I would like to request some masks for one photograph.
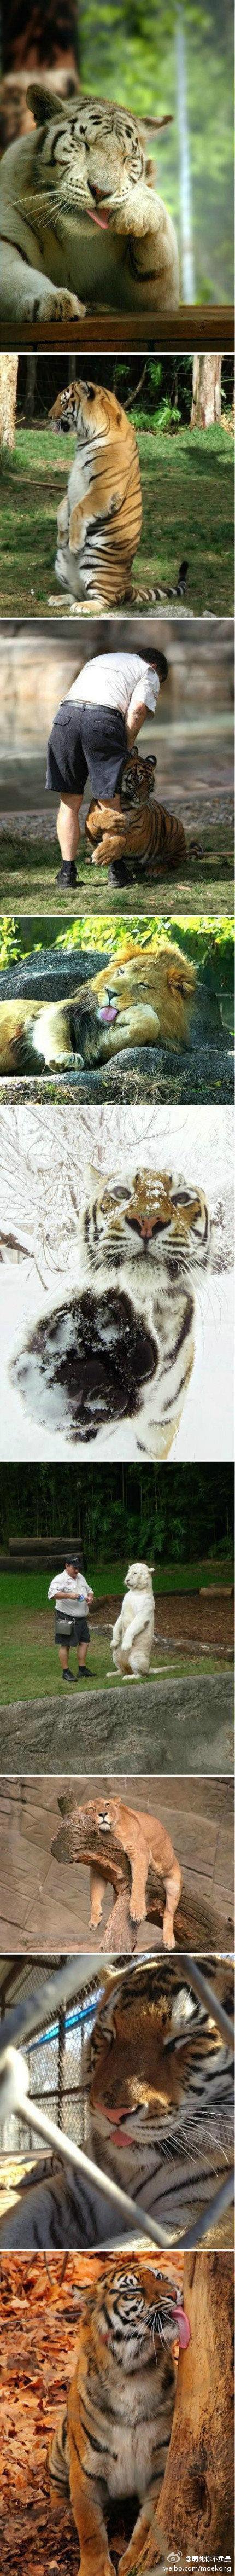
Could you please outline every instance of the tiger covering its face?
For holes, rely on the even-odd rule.
[[[66,496],[61,501],[57,515],[58,541],[55,568],[58,581],[76,599],[84,599],[99,610],[111,610],[130,591],[132,560],[139,542],[142,522],[141,486],[137,442],[134,428],[114,394],[98,385],[78,381],[58,396],[49,417],[55,431],[75,431],[77,442],[76,456],[71,468]]]
[[[108,804],[92,800],[86,819],[86,833],[93,846],[93,864],[107,866],[126,862],[131,874],[140,869],[148,876],[162,875],[162,862],[167,874],[169,867],[186,861],[187,849],[184,827],[180,821],[155,801],[152,807],[149,800],[154,786],[156,763],[154,755],[142,759],[135,749],[124,763],[120,789],[121,811]]]
[[[76,1443],[89,1445],[89,1454],[108,1456],[115,1426],[124,1419],[129,1428],[129,1456],[133,1456],[132,1424],[137,1435],[134,1454],[167,1459],[177,1429],[193,1365],[195,1303],[192,1273],[207,1266],[210,1255],[210,1217],[203,1191],[186,1184],[182,1176],[138,1170],[133,1177],[118,1180],[92,1173],[90,1193],[79,1224],[79,1290],[50,1311],[38,1323],[12,1362],[11,1375],[31,1415]]]
[[[69,2391],[66,2414],[62,2416],[56,2430],[49,2459],[50,2475],[62,2489],[68,2486],[80,2545],[80,2576],[107,2576],[113,2563],[109,2554],[106,2524],[107,2511],[114,2502],[137,2494],[140,2507],[131,2542],[119,2561],[120,2576],[126,2576],[138,2563],[139,2553],[150,2526],[164,2476],[173,2417],[176,2382],[176,2366],[172,2348],[177,2339],[184,2349],[190,2341],[190,2328],[179,2288],[171,2277],[154,2267],[154,2259],[134,2255],[130,2265],[121,2256],[106,2261],[102,2277],[91,2294],[84,2293],[76,2363]]]
[[[141,2208],[146,2211],[150,2223],[166,2227],[169,2244],[176,2245],[200,2218],[233,2167],[234,2127],[233,2049],[234,1980],[231,1959],[200,1955],[200,1966],[211,1988],[212,2004],[199,2001],[194,1994],[185,1954],[159,1957],[145,1956],[105,1967],[101,1957],[96,1999],[94,1975],[90,1990],[93,2017],[84,2024],[82,2067],[82,2094],[86,2109],[86,2154],[94,2160],[103,2178],[108,2174],[134,2201],[133,2231],[141,2230]],[[94,2177],[73,2170],[68,2161],[66,2168],[41,2181],[38,2167],[21,2194],[19,2205],[12,2206],[0,2223],[0,2246],[107,2247],[111,2236],[130,2235],[131,2220],[107,2201],[104,2178],[98,2191]],[[214,2007],[217,1997],[231,2019],[231,2043],[221,2038]],[[218,2242],[215,2225],[213,2241]]]
[[[83,1068],[104,1064],[123,1049],[166,1044],[178,1050],[190,1044],[190,1024],[196,989],[196,970],[176,945],[162,940],[156,954],[128,941],[120,959],[110,958],[109,964],[79,987],[67,1001],[54,1003],[23,1000],[0,1002],[0,1075],[40,1071],[41,1064]]]
[[[0,233],[5,246],[1,294],[1,341],[24,322],[37,326],[52,319],[60,323],[86,309],[113,309],[139,312],[147,305],[156,313],[174,310],[179,301],[179,269],[175,230],[163,201],[153,190],[153,166],[146,156],[144,132],[131,112],[108,101],[94,101],[88,97],[59,101],[38,85],[31,84],[26,97],[36,119],[36,129],[11,145],[2,160],[0,179]]]

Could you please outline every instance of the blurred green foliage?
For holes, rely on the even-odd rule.
[[[233,0],[213,0],[188,0],[180,12],[185,33],[188,117],[192,197],[193,237],[197,302],[233,302]],[[119,100],[141,116],[171,114],[174,121],[160,136],[149,137],[149,150],[156,154],[157,184],[171,211],[180,240],[180,171],[177,51],[178,0],[157,0],[148,0],[144,10],[141,0],[102,0],[97,11],[96,0],[81,0],[81,66],[84,89]]]
[[[161,938],[176,942],[192,958],[202,974],[204,968],[215,990],[232,994],[234,985],[234,925],[226,915],[217,920],[208,914],[199,916],[185,913],[177,915],[132,915],[128,920],[120,914],[112,918],[106,914],[96,917],[92,914],[76,917],[56,933],[55,919],[41,924],[43,937],[34,939],[34,921],[29,941],[25,940],[25,926],[22,919],[16,922],[15,917],[5,916],[0,925],[0,970],[9,969],[14,963],[40,953],[43,948],[54,947],[55,971],[58,950],[65,954],[88,951],[121,956],[127,944],[155,951]]]
[[[112,1468],[86,1461],[86,1470],[61,1461],[58,1465],[6,1465],[0,1485],[0,1542],[6,1547],[10,1535],[30,1534],[81,1535],[85,1559],[89,1551],[106,1565],[107,1580],[113,1558],[113,1573],[118,1560],[129,1553],[144,1555],[150,1549],[158,1566],[169,1564],[169,1588],[174,1589],[174,1567],[180,1565],[183,1588],[196,1588],[202,1559],[213,1563],[221,1554],[232,1561],[234,1522],[234,1483],[232,1466],[220,1463],[220,1476],[215,1466],[173,1466],[169,1477],[162,1466],[115,1464],[115,1479]]]

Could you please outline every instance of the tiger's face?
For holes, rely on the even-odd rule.
[[[171,2147],[187,2112],[187,2119],[196,2130],[200,2082],[205,2077],[208,2090],[208,2112],[213,2108],[213,2077],[217,2072],[222,2043],[214,2017],[183,1980],[182,1969],[169,1959],[163,1973],[160,1963],[134,1961],[131,1970],[128,1964],[115,1979],[111,1992],[99,2006],[91,2046],[91,2075],[90,2098],[94,2131],[102,2151],[109,2153],[109,2144],[119,2155],[125,2147],[138,2154],[163,2132]],[[215,1983],[215,1959],[201,1964],[213,1987]]]
[[[125,417],[115,396],[104,388],[91,382],[77,380],[71,385],[64,389],[58,396],[48,416],[56,433],[76,432],[77,442],[82,445],[103,434],[106,439],[112,428],[115,432],[124,423]]]
[[[102,1265],[120,1268],[122,1264],[137,1261],[152,1269],[164,1263],[174,1274],[207,1264],[210,1252],[210,1221],[208,1207],[202,1190],[185,1183],[182,1175],[137,1170],[132,1179],[100,1181],[100,1175],[93,1175],[96,1185],[90,1205],[84,1212],[83,1229],[89,1260],[94,1271]]]
[[[152,1592],[152,1584],[151,1577],[154,1569],[143,1562],[135,1561],[128,1569],[125,1579],[125,1588],[136,1589],[138,1593],[143,1589],[144,1591],[150,1589]]]
[[[157,760],[154,755],[143,758],[134,750],[125,762],[122,773],[121,786],[121,801],[126,807],[134,806],[139,810],[141,804],[146,804],[146,799],[153,791],[155,780],[155,773],[157,766]]]
[[[62,213],[80,212],[105,230],[122,205],[124,199],[132,201],[133,191],[143,177],[151,182],[152,166],[146,159],[144,143],[135,117],[123,108],[104,101],[97,102],[87,97],[64,101],[53,100],[41,87],[31,85],[27,93],[27,104],[32,108],[36,124],[45,128],[45,145],[38,164],[39,187],[48,188],[58,199]]]
[[[157,2360],[156,2342],[168,2350],[176,2340],[186,2348],[190,2340],[189,2320],[183,2308],[181,2292],[175,2281],[149,2263],[144,2264],[139,2257],[133,2267],[126,2264],[110,2265],[103,2280],[97,2285],[95,2308],[93,2315],[95,2329],[110,2347],[116,2360],[127,2372],[149,2363],[151,2342]]]

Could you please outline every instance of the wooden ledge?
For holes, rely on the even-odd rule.
[[[58,324],[51,322],[46,326],[25,329],[20,351],[34,348],[62,352],[117,353],[134,350],[141,354],[148,350],[192,352],[196,348],[199,352],[221,350],[226,354],[234,351],[234,310],[233,306],[181,305],[178,312],[162,316],[147,308],[140,313],[87,314],[80,322],[73,319],[62,326],[58,336]],[[8,345],[15,346],[16,330],[12,341]]]

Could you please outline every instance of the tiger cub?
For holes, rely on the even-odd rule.
[[[141,2231],[141,2211],[147,2212],[150,2238],[152,2221],[168,2231],[168,2244],[178,2244],[198,2220],[200,2243],[200,2219],[233,2168],[234,2134],[233,2061],[234,2050],[233,2021],[231,2017],[231,2043],[221,2037],[216,2018],[216,1998],[233,2017],[234,1981],[231,1959],[200,1955],[200,1968],[209,1982],[212,2002],[197,2000],[187,1974],[187,1957],[148,1954],[144,1959],[133,1958],[105,1966],[101,1955],[99,1977],[93,1973],[90,1989],[85,1988],[82,2060],[83,2137],[86,2155],[97,2164],[97,2178],[93,2178],[85,2163],[81,2172],[71,2166],[69,2151],[66,2165],[40,2175],[38,2161],[28,2183],[23,2186],[18,2204],[12,2205],[0,2222],[0,2247],[105,2248],[111,2239]],[[133,2201],[133,2222],[121,2207],[106,2197],[106,2175]],[[81,2079],[80,2045],[77,2061],[78,2099]],[[76,2084],[76,2061],[73,2057],[73,2080]],[[218,2242],[215,2221],[214,2242]]]
[[[61,1296],[60,1304],[49,1306],[20,1347],[11,1364],[11,1376],[31,1416],[76,1444],[86,1445],[89,1454],[109,1458],[114,1434],[125,1419],[125,1455],[167,1460],[179,1425],[194,1362],[195,1299],[193,1273],[206,1267],[210,1256],[210,1217],[203,1191],[171,1173],[139,1170],[120,1179],[91,1171],[90,1188],[79,1223],[78,1259],[75,1270],[80,1284]],[[119,1455],[123,1456],[123,1433]]]
[[[154,2261],[134,2254],[130,2267],[121,2254],[118,2260],[107,2259],[95,2290],[83,2294],[77,2358],[68,2396],[66,2413],[60,2417],[49,2457],[50,2476],[62,2488],[69,2489],[80,2548],[80,2576],[111,2576],[112,2565],[107,2538],[107,2518],[111,2505],[137,2494],[140,2508],[130,2544],[119,2559],[119,2576],[131,2576],[151,2525],[164,2476],[173,2418],[176,2383],[176,2364],[171,2346],[177,2341],[185,2349],[190,2341],[190,2328],[179,2290],[171,2277],[154,2266]]]
[[[110,611],[130,592],[132,561],[140,539],[142,519],[141,481],[135,430],[114,394],[98,385],[78,380],[57,397],[49,416],[55,431],[76,431],[77,447],[69,478],[67,493],[60,503],[57,517],[58,539],[55,569],[59,583],[76,599],[84,599],[95,608]]]
[[[86,310],[142,311],[151,306],[154,327],[155,314],[177,309],[179,298],[179,269],[176,233],[163,200],[155,193],[153,164],[146,155],[145,130],[133,114],[114,102],[86,96],[60,100],[37,83],[30,83],[26,99],[35,119],[35,129],[13,143],[3,157],[0,172],[0,236],[4,246],[1,280],[1,346],[7,347],[6,332],[15,339],[16,329],[30,323],[34,331],[53,320],[59,327]],[[146,120],[156,126],[169,119]]]
[[[162,875],[162,863],[166,873],[179,862],[184,864],[188,854],[183,824],[172,814],[155,802],[152,807],[149,800],[154,784],[156,761],[154,754],[143,759],[135,749],[126,760],[123,767],[120,792],[122,810],[93,799],[86,817],[85,827],[88,840],[93,844],[93,864],[98,866],[127,867],[132,874],[141,869],[144,875],[156,877]]]

